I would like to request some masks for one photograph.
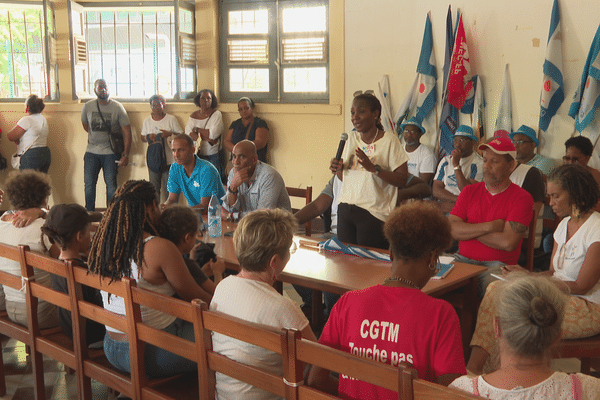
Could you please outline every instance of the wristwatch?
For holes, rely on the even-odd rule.
[[[233,191],[231,188],[231,186],[228,186],[227,190],[231,193],[233,194],[237,194],[238,193],[237,189],[236,191]]]
[[[380,165],[376,164],[375,166],[375,170],[374,174],[377,176],[378,176],[382,169]]]
[[[461,167],[460,166],[456,166],[452,168],[456,171],[461,169]]]

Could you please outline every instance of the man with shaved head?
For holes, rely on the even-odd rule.
[[[243,140],[235,145],[232,152],[232,160],[233,168],[228,175],[227,192],[223,198],[223,207],[235,217],[236,212],[239,218],[252,211],[264,208],[281,208],[291,211],[291,203],[282,177],[273,167],[258,160],[256,148],[253,142],[248,140]]]

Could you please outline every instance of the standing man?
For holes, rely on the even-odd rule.
[[[106,204],[108,205],[117,188],[117,179],[118,167],[124,167],[128,165],[131,142],[131,130],[129,118],[122,104],[109,98],[110,94],[106,81],[102,79],[97,79],[94,84],[94,89],[97,99],[88,101],[83,107],[81,117],[83,127],[88,134],[88,144],[84,158],[85,208],[89,211],[95,211],[96,187],[99,173],[102,168],[105,182],[107,195]],[[124,143],[124,151],[118,155],[114,153],[110,145],[109,131],[115,133],[122,132]]]
[[[517,131],[511,133],[509,136],[516,150],[516,158],[519,163],[529,165],[534,167],[541,171],[544,176],[547,176],[555,167],[554,162],[549,158],[535,153],[535,149],[540,143],[536,136],[536,132],[531,128],[523,124]]]
[[[478,140],[470,126],[465,125],[461,125],[454,135],[454,149],[451,154],[440,161],[432,187],[433,196],[438,200],[438,207],[445,213],[449,213],[456,202],[459,195],[465,186],[482,181],[482,170],[483,162],[481,157],[473,150]]]
[[[437,160],[432,150],[427,146],[420,143],[420,138],[426,131],[416,118],[412,117],[406,122],[401,125],[401,130],[403,131],[404,145],[404,149],[409,157],[408,166],[408,172],[414,176],[420,178],[430,185],[437,165]]]
[[[174,162],[170,167],[167,188],[169,193],[168,198],[163,204],[164,207],[177,203],[182,192],[186,198],[189,205],[194,208],[200,208],[206,213],[213,192],[220,199],[225,193],[218,171],[209,161],[203,160],[194,154],[194,141],[187,135],[181,134],[174,137],[171,145]]]
[[[291,205],[284,181],[280,174],[271,166],[258,160],[258,157],[255,144],[249,140],[243,140],[235,145],[232,152],[232,161],[233,167],[229,174],[227,186],[227,193],[223,198],[223,208],[231,213],[239,213],[239,219],[254,210],[265,208],[280,208],[291,211]]]

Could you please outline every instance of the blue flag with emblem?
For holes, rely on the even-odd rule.
[[[419,75],[419,81],[417,99],[417,107],[415,113],[415,117],[422,122],[435,106],[437,94],[436,86],[437,78],[437,74],[435,58],[435,54],[433,50],[433,41],[431,20],[428,13],[426,23],[419,61],[417,67],[417,72]]]
[[[554,0],[551,18],[545,61],[543,67],[544,76],[540,100],[540,108],[539,128],[543,131],[547,130],[551,120],[558,110],[564,100],[564,90],[562,68],[562,38],[558,0]]]
[[[569,111],[569,116],[575,119],[575,127],[577,131],[581,132],[592,122],[596,110],[600,104],[600,26],[599,26],[591,46],[590,50],[583,72],[580,84],[576,92]]]

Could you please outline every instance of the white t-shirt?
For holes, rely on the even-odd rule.
[[[221,147],[222,140],[220,138],[224,130],[221,111],[215,110],[209,118],[200,120],[196,119],[190,117],[186,126],[185,131],[186,135],[190,135],[194,128],[209,129],[210,132],[209,137],[213,140],[219,139],[218,143],[214,145],[210,145],[207,141],[201,141],[199,148],[200,154],[205,156],[217,154]]]
[[[39,253],[43,253],[43,248],[41,240],[41,228],[44,223],[44,219],[39,218],[26,227],[20,228],[14,227],[10,221],[0,221],[0,241],[5,244],[15,246],[22,244],[30,246],[30,250]],[[20,262],[16,261],[0,258],[0,270],[21,277],[21,272]],[[19,303],[25,303],[25,293],[9,287],[4,287],[5,300]],[[51,287],[51,277],[50,273],[41,270],[35,269],[34,274],[36,282],[48,287]],[[47,249],[51,246],[48,239],[44,235],[44,242]]]
[[[173,132],[176,134],[184,133],[183,132],[177,120],[173,115],[166,114],[161,120],[157,121],[150,116],[144,120],[141,134],[147,137],[150,134],[154,134],[161,135],[161,129]],[[166,155],[167,165],[171,165],[174,161],[171,149],[171,144],[174,138],[173,134],[166,139],[166,146],[165,151]]]
[[[362,141],[359,132],[351,130],[342,156],[344,161],[343,184],[339,202],[355,205],[368,211],[378,219],[384,221],[395,207],[397,202],[398,188],[385,182],[373,173],[367,171],[359,164],[355,155],[356,148],[360,146],[365,152],[373,164],[379,164],[383,170],[393,171],[410,160],[396,135],[390,132],[385,132],[383,137],[372,144],[368,144]]]
[[[570,375],[562,372],[556,372],[544,381],[536,385],[526,388],[518,387],[511,390],[501,389],[495,387],[486,382],[481,376],[477,377],[477,384],[479,395],[484,398],[496,400],[573,400],[572,379]],[[588,375],[576,373],[581,383],[581,396],[578,400],[590,400],[597,399],[600,392],[600,380]],[[455,388],[470,393],[474,393],[473,386],[473,378],[462,376],[451,383],[449,387]]]
[[[559,224],[554,233],[554,239],[558,246],[553,260],[554,276],[555,277],[564,281],[576,281],[588,250],[591,245],[596,242],[600,242],[600,213],[594,211],[591,215],[570,239],[565,243],[567,232],[567,225],[570,217],[564,218]],[[585,295],[576,295],[593,303],[600,304],[600,281]]]
[[[421,143],[418,148],[412,152],[407,152],[409,158],[408,165],[408,172],[411,174],[420,178],[422,173],[429,173],[433,174],[436,170],[437,160],[432,150],[427,146]],[[406,151],[406,144],[404,147],[405,151]]]
[[[434,178],[434,180],[444,182],[444,188],[451,193],[458,196],[460,194],[460,190],[458,186],[450,155],[448,155],[441,160]],[[469,157],[461,158],[459,165],[464,175],[468,179],[473,179],[479,182],[483,179],[483,159],[474,151]]]
[[[47,138],[49,131],[47,122],[45,118],[41,113],[28,115],[22,118],[18,121],[17,125],[26,131],[21,137],[19,143],[17,146],[17,154],[22,154],[26,149],[30,148],[43,147],[47,146]]]
[[[274,288],[266,283],[234,276],[229,276],[218,284],[210,306],[210,310],[219,312],[251,322],[270,326],[277,329],[290,328],[302,330],[308,326],[308,321],[297,304],[279,294]],[[275,353],[217,333],[213,333],[213,350],[232,359],[246,364],[260,367],[275,373],[282,373],[283,369],[281,356]],[[216,399],[279,399],[279,397],[260,389],[217,372],[216,377]]]

